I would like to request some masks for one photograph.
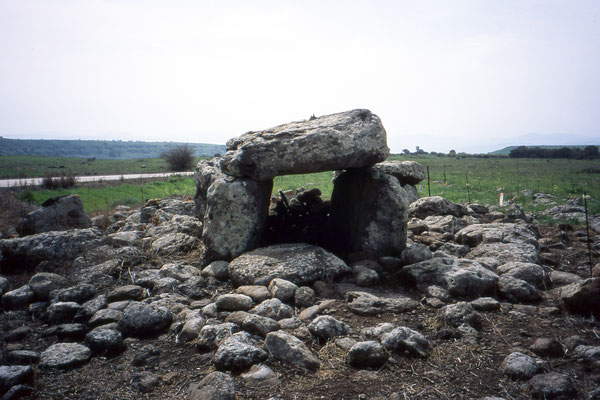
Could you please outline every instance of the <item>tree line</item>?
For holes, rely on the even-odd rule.
[[[591,145],[582,148],[580,147],[570,147],[550,148],[534,147],[520,146],[510,151],[509,157],[514,158],[554,158],[577,159],[595,159],[600,158],[598,146]]]

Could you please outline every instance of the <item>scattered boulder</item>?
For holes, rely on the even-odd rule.
[[[529,383],[530,394],[533,399],[545,399],[543,400],[557,399],[566,400],[575,398],[577,391],[571,379],[567,375],[556,372],[550,372],[533,376]]]
[[[77,343],[58,343],[51,346],[41,353],[40,358],[39,366],[43,368],[53,368],[62,369],[74,367],[87,363],[91,356],[91,350],[87,347]]]
[[[214,356],[214,362],[216,367],[221,370],[231,370],[235,372],[245,371],[252,366],[266,360],[268,356],[266,352],[260,348],[260,342],[247,332],[239,332],[233,334],[225,339],[219,346]]]
[[[557,340],[550,338],[538,338],[532,345],[530,348],[535,354],[541,357],[545,357],[558,358],[563,357],[565,353],[563,348],[561,344]]]
[[[478,262],[492,270],[501,265],[510,262],[520,262],[540,264],[540,257],[538,249],[534,245],[526,243],[513,243],[493,242],[491,243],[483,243],[472,249],[467,255],[468,258]]]
[[[346,335],[350,332],[350,327],[345,323],[334,318],[330,316],[318,316],[307,326],[310,332],[321,339],[328,340],[336,336],[341,336]]]
[[[79,311],[81,307],[78,303],[74,302],[57,302],[50,305],[47,310],[48,314],[48,321],[53,324],[55,324],[72,321],[74,317]]]
[[[441,311],[441,319],[445,325],[450,326],[457,327],[464,323],[468,324],[476,329],[480,329],[481,325],[481,315],[477,312],[475,310],[471,304],[463,301],[444,306]]]
[[[133,385],[142,393],[150,393],[159,385],[161,381],[159,376],[149,371],[143,371],[139,373],[133,375],[132,381]]]
[[[126,285],[124,286],[120,286],[114,289],[108,293],[107,298],[109,303],[113,302],[117,302],[127,300],[138,300],[142,298],[144,293],[144,288],[140,286],[136,285]]]
[[[91,284],[87,284],[83,283],[64,289],[59,289],[56,293],[51,293],[51,297],[58,301],[83,303],[93,298],[96,294],[96,290],[95,286]]]
[[[352,346],[348,353],[348,358],[350,365],[357,369],[378,368],[382,367],[388,359],[389,355],[381,344],[375,341],[365,341],[363,342],[358,342]]]
[[[294,303],[296,307],[310,307],[316,303],[316,295],[313,289],[309,287],[305,286],[301,286],[295,291],[294,298]]]
[[[293,309],[289,306],[283,303],[278,299],[268,299],[248,311],[251,313],[276,320],[286,319],[292,317],[293,313]]]
[[[536,303],[542,301],[543,299],[540,293],[536,288],[536,287],[521,279],[519,279],[507,274],[500,276],[498,283],[498,289],[501,295],[511,302],[518,303]]]
[[[592,315],[596,318],[600,318],[600,278],[590,278],[585,280],[573,283],[569,285],[562,287],[560,293],[560,299],[562,304],[567,311],[574,314],[579,314],[588,317]]]
[[[355,281],[359,286],[363,286],[367,287],[376,285],[379,281],[379,274],[374,270],[362,265],[354,265],[352,268]]]
[[[456,242],[467,245],[471,247],[475,247],[483,243],[522,243],[537,246],[537,235],[525,225],[513,223],[494,223],[492,224],[475,224],[467,226],[456,233]]]
[[[283,302],[289,302],[293,299],[298,286],[291,282],[284,279],[276,278],[269,283],[268,288],[273,298],[277,298]]]
[[[115,354],[119,353],[125,349],[122,334],[117,330],[113,329],[97,328],[87,333],[85,340],[86,345],[94,352],[102,354]]]
[[[258,304],[270,298],[271,298],[271,294],[267,287],[262,285],[244,285],[246,286],[241,286],[236,289],[236,293],[242,294],[250,297],[254,302]]]
[[[25,285],[11,291],[6,292],[2,297],[2,305],[6,307],[11,308],[23,307],[28,305],[36,300],[36,296],[33,291],[29,285]]]
[[[192,384],[188,390],[191,400],[235,400],[235,384],[232,376],[218,371],[213,371],[206,376],[197,384]]]
[[[118,323],[123,317],[123,312],[117,309],[105,308],[106,309],[101,309],[94,313],[87,323],[91,326],[98,326],[113,323]]]
[[[295,244],[281,244],[257,249],[244,254],[231,261],[228,267],[230,279],[237,285],[267,285],[275,278],[285,279],[297,285],[307,285],[321,279],[332,280],[350,271],[350,267],[343,261],[331,253],[320,247],[301,243]]]
[[[100,246],[106,240],[97,228],[86,228],[84,229],[74,229],[66,231],[53,231],[36,234],[20,238],[0,239],[0,254],[2,254],[1,264],[2,272],[12,270],[18,271],[35,266],[43,261],[64,263],[65,261],[72,260],[87,250]]]
[[[218,309],[225,311],[230,311],[249,310],[252,306],[253,302],[251,298],[245,295],[241,294],[224,294],[217,297],[215,302]]]
[[[11,387],[22,384],[27,384],[32,382],[34,377],[34,372],[32,366],[0,366],[0,394],[3,394],[8,391]]]
[[[254,365],[246,372],[241,374],[240,377],[245,381],[247,385],[254,387],[275,386],[280,382],[275,373],[272,369],[262,363],[261,365]]]
[[[386,159],[389,153],[386,143],[386,133],[379,118],[368,110],[359,109],[325,116],[309,120],[289,123],[258,132],[248,132],[227,142],[227,152],[220,164],[222,171],[229,175],[239,177],[249,177],[257,181],[268,181],[279,175],[299,174],[370,166]]]
[[[494,311],[500,309],[500,303],[496,299],[489,297],[481,297],[470,302],[471,306],[478,311]]]
[[[265,342],[265,347],[272,356],[276,359],[289,364],[311,370],[317,370],[320,366],[320,362],[317,357],[313,355],[306,345],[296,337],[282,331],[268,333]]]
[[[427,357],[431,349],[429,342],[421,333],[406,327],[400,327],[394,329],[391,331],[383,334],[380,339],[383,346],[388,350],[394,352],[405,352],[411,355],[421,357]]]
[[[132,302],[124,310],[122,319],[119,322],[119,328],[128,335],[135,336],[150,336],[159,333],[168,327],[172,320],[172,315],[170,311],[164,308],[138,302]]]
[[[410,204],[409,211],[409,215],[416,218],[423,219],[429,216],[436,216],[453,215],[456,217],[461,217],[467,213],[466,207],[453,203],[442,197],[438,196],[431,196],[422,198],[421,198]]]
[[[406,266],[400,271],[399,275],[405,282],[415,284],[419,287],[425,287],[433,285],[439,286],[447,290],[452,296],[463,297],[477,297],[495,294],[494,293],[497,287],[498,276],[478,263],[470,260],[445,257],[435,257],[428,260]]]
[[[67,196],[54,197],[47,200],[41,204],[41,208],[30,213],[24,217],[23,221],[16,226],[16,230],[21,236],[25,236],[35,234],[51,231],[63,231],[71,229],[75,229],[88,228],[92,226],[90,218],[85,214],[82,202],[78,195],[65,195]]]
[[[186,320],[179,334],[179,339],[184,342],[188,342],[195,339],[199,334],[201,330],[206,324],[206,318],[200,315],[199,315]]]
[[[207,266],[202,270],[202,276],[209,277],[213,277],[220,280],[227,280],[229,277],[228,271],[228,267],[229,263],[225,261],[213,261]]]
[[[522,380],[528,380],[538,373],[539,367],[535,360],[531,357],[521,352],[513,352],[504,359],[501,366],[504,374],[513,379]]]
[[[156,239],[152,243],[151,248],[154,253],[160,256],[166,256],[188,251],[194,249],[197,245],[198,239],[188,234],[175,232],[177,233],[169,233]]]
[[[403,265],[408,265],[413,264],[430,259],[432,258],[432,254],[428,247],[422,244],[416,243],[409,246],[403,250],[400,258]]]
[[[575,359],[576,358],[582,359],[588,361],[600,361],[600,346],[577,345],[573,350],[572,355]]]
[[[63,288],[68,286],[68,280],[60,275],[54,273],[44,272],[33,275],[29,282],[29,286],[36,296],[38,298],[41,300],[48,300],[52,291]]]
[[[507,275],[517,279],[520,279],[538,288],[544,288],[545,280],[546,275],[544,269],[539,265],[531,263],[517,262],[510,262],[496,267],[496,272],[500,275]]]
[[[162,266],[159,271],[159,275],[164,278],[172,278],[182,282],[194,277],[198,276],[202,273],[198,269],[190,265],[183,264],[179,263],[169,263]]]
[[[359,315],[373,315],[390,312],[391,313],[402,313],[414,310],[418,307],[419,303],[407,297],[397,297],[389,298],[379,297],[369,293],[354,291],[346,292],[346,301],[350,310]]]
[[[446,233],[453,235],[461,229],[467,226],[468,224],[464,219],[460,219],[452,215],[432,215],[434,216],[429,216],[424,219],[423,222],[427,227],[427,230],[431,232]]]

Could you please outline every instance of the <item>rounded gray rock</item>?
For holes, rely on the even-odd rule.
[[[250,297],[242,294],[224,294],[219,296],[218,296],[215,302],[218,309],[225,311],[242,311],[249,310],[252,306],[253,301]]]
[[[134,336],[148,336],[160,333],[168,327],[172,320],[172,314],[168,309],[139,302],[133,302],[127,306],[119,323],[119,327],[127,334]]]
[[[278,299],[267,299],[255,307],[248,312],[270,318],[278,321],[282,319],[289,318],[293,315],[293,309],[289,306],[283,303]]]
[[[283,302],[289,302],[293,299],[298,286],[291,282],[284,279],[278,278],[274,278],[270,283],[268,287],[272,297],[280,300]]]
[[[546,400],[557,399],[567,400],[575,398],[577,391],[571,379],[566,375],[555,372],[548,373],[536,375],[529,381],[530,393],[533,399],[542,399]]]
[[[320,338],[327,340],[337,336],[341,336],[346,335],[350,330],[350,326],[330,316],[317,316],[308,326],[308,328],[311,333]]]
[[[316,295],[313,289],[305,286],[301,286],[295,291],[294,298],[294,304],[298,307],[310,307],[316,303]]]
[[[308,348],[305,344],[296,337],[290,334],[280,331],[268,333],[265,342],[265,347],[274,358],[293,365],[311,370],[315,370],[320,367],[320,363],[318,359]]]
[[[225,339],[219,346],[214,356],[214,362],[216,367],[221,370],[231,370],[237,372],[244,371],[254,365],[264,361],[268,358],[268,354],[260,347],[261,343],[246,332],[238,332]]]
[[[103,354],[115,354],[124,350],[125,348],[122,335],[118,330],[112,329],[97,328],[87,333],[85,339],[85,343],[95,352]]]
[[[503,373],[513,379],[526,380],[532,378],[539,370],[539,366],[532,357],[520,352],[513,352],[504,359],[501,366]]]
[[[381,343],[388,350],[396,352],[404,352],[421,357],[428,357],[430,350],[430,342],[419,332],[406,327],[400,327],[392,330],[392,331],[385,333],[381,336]]]
[[[23,384],[31,382],[33,380],[34,372],[32,366],[0,366],[0,395],[7,391],[12,387],[19,384]]]
[[[206,376],[197,384],[192,384],[189,389],[190,399],[193,400],[235,400],[235,386],[233,376],[218,371],[214,371]]]
[[[41,353],[40,358],[39,366],[46,368],[56,368],[60,369],[74,367],[84,364],[91,358],[91,350],[87,347],[77,343],[58,343],[51,346]]]
[[[375,341],[366,341],[364,342],[359,342],[353,345],[349,351],[348,358],[350,365],[357,369],[374,368],[379,368],[384,365],[388,358],[389,357],[383,346],[379,343]]]
[[[44,300],[48,300],[51,292],[54,290],[60,289],[68,286],[68,282],[66,278],[54,273],[44,272],[33,275],[29,282],[31,289],[39,299]]]

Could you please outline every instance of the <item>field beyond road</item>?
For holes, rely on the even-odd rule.
[[[428,155],[396,156],[388,158],[392,160],[412,160],[421,163],[425,168],[429,167],[429,185],[427,179],[417,186],[420,196],[437,195],[458,203],[498,204],[501,192],[506,201],[513,199],[528,212],[539,211],[532,201],[535,193],[547,193],[555,196],[560,204],[572,197],[588,194],[591,215],[600,213],[600,160],[530,159],[463,157],[444,157]],[[116,186],[94,187],[80,187],[56,190],[37,190],[30,188],[22,192],[21,197],[39,204],[50,197],[70,193],[78,193],[82,199],[87,212],[105,210],[119,204],[138,205],[151,198],[162,198],[174,195],[193,196],[196,190],[193,178],[174,177],[162,182],[137,181]],[[25,176],[46,176],[50,170],[58,177],[61,171],[71,172],[75,175],[142,173],[149,172],[165,172],[167,168],[163,159],[107,160],[94,160],[42,157],[21,156],[17,157],[0,157],[0,176],[15,176],[14,171],[18,171]],[[323,198],[329,198],[333,189],[332,171],[312,174],[283,176],[275,179],[273,191],[276,196],[280,190],[318,187],[323,193]]]

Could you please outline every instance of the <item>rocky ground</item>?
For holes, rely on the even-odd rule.
[[[343,260],[316,246],[289,243],[259,249],[228,262],[201,265],[198,242],[201,223],[196,219],[193,202],[174,199],[150,202],[140,209],[118,208],[113,215],[94,217],[92,227],[46,232],[0,241],[2,256],[0,335],[3,339],[0,360],[0,394],[7,398],[64,399],[360,399],[531,398],[600,399],[600,278],[590,279],[586,233],[577,225],[540,226],[516,207],[502,213],[482,206],[461,206],[433,197],[411,203],[408,247],[400,257],[376,257],[366,254],[348,254]],[[592,230],[593,260],[598,260],[600,236]],[[20,225],[20,232],[44,231],[44,227]],[[72,210],[70,216],[81,224],[81,215]]]

